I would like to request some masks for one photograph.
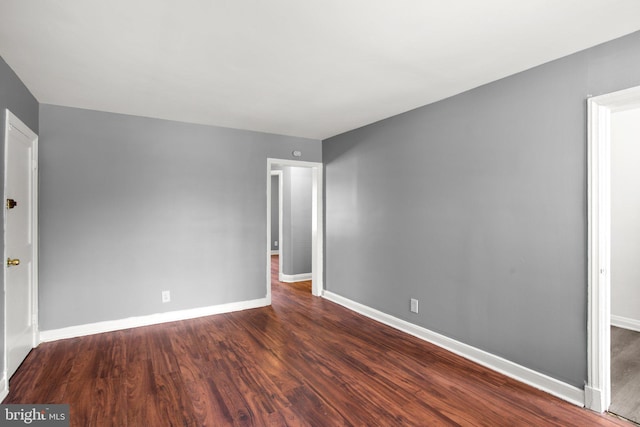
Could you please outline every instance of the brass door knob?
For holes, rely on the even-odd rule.
[[[20,260],[19,259],[15,259],[7,258],[7,266],[18,266],[20,264]]]

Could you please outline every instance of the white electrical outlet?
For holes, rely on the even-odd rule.
[[[411,312],[416,313],[418,313],[419,300],[411,298],[410,303],[410,308]]]
[[[278,241],[275,241],[274,244],[275,247],[278,247]]]
[[[166,290],[167,291],[162,291],[162,302],[165,303],[170,302],[171,298],[170,295],[170,291]]]

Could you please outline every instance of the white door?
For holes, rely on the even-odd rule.
[[[5,254],[4,258],[5,288],[6,380],[10,378],[36,343],[36,267],[36,209],[37,175],[36,171],[37,159],[37,135],[6,109],[5,146],[5,198],[4,202],[5,218]]]

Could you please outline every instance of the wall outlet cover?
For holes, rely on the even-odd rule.
[[[417,299],[415,299],[411,298],[410,303],[410,308],[411,312],[416,313],[418,313],[418,309],[419,303]]]
[[[168,291],[162,291],[162,302],[165,303],[170,302],[170,291],[166,290]]]

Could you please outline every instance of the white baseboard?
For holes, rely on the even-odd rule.
[[[493,370],[553,395],[578,406],[584,406],[585,400],[585,392],[581,389],[500,357],[455,340],[422,327],[392,316],[328,291],[324,291],[322,296],[327,299],[372,319],[429,342]]]
[[[9,391],[8,389],[8,385],[6,377],[6,373],[0,381],[0,402],[2,402],[7,396]]]
[[[122,319],[68,327],[54,330],[40,331],[40,342],[47,342],[119,330],[183,320],[212,315],[268,306],[269,302],[267,298],[230,303],[198,308],[153,314],[151,315]]]
[[[271,255],[279,255],[279,250],[271,250]]]
[[[594,388],[590,386],[586,385],[585,388],[585,407],[595,412],[602,413],[608,409],[608,407],[604,407],[604,399],[602,390]]]
[[[290,275],[284,274],[280,274],[280,276],[279,281],[287,283],[291,283],[303,281],[312,280],[312,273],[301,273],[303,274]]]
[[[640,332],[640,320],[633,319],[620,316],[611,315],[611,325],[622,328],[635,331]]]

